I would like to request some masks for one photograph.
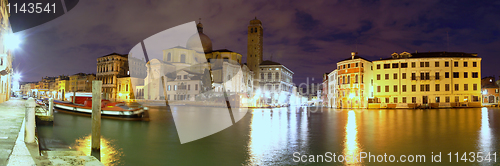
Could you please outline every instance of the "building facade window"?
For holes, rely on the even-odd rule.
[[[463,67],[468,67],[468,63],[467,62],[463,62]]]
[[[381,92],[381,87],[379,86],[377,86],[377,92]]]
[[[449,62],[447,61],[444,62],[445,66],[445,67],[449,67]]]
[[[435,63],[435,67],[439,67],[439,61],[436,61]]]
[[[468,72],[464,72],[464,78],[468,78]]]
[[[402,79],[406,79],[406,73],[402,73]]]
[[[458,67],[458,62],[454,62],[454,67]]]
[[[412,85],[412,92],[416,92],[416,85]]]
[[[464,91],[468,91],[468,84],[464,84]]]
[[[385,80],[388,80],[389,78],[389,74],[385,74]]]
[[[402,85],[402,92],[406,92],[406,85]]]
[[[459,78],[459,72],[453,72],[453,78]]]
[[[445,97],[445,102],[448,103],[450,102],[450,97],[448,96]]]
[[[183,53],[180,57],[180,61],[181,63],[185,63],[186,61],[186,55],[184,54]]]
[[[398,87],[399,86],[395,85],[394,85],[393,89],[394,87],[394,92],[397,92],[398,91]]]
[[[477,62],[473,62],[473,67],[477,67]]]
[[[445,72],[445,78],[449,78],[449,72]]]
[[[478,78],[478,72],[472,72],[472,78]]]
[[[457,91],[459,90],[459,84],[455,84],[455,89],[454,87],[455,91]]]
[[[411,67],[414,68],[416,67],[416,62],[411,62]]]
[[[402,103],[406,103],[407,101],[406,102],[406,97],[402,97]]]
[[[450,84],[445,84],[445,91],[450,91]]]
[[[380,80],[380,74],[377,74],[377,80]]]
[[[440,91],[440,84],[435,84],[435,91]]]
[[[385,86],[385,92],[389,92],[389,86]]]

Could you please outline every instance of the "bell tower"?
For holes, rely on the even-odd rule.
[[[248,34],[247,55],[247,64],[249,69],[254,72],[254,87],[258,87],[258,83],[260,78],[260,73],[259,64],[263,62],[263,29],[261,21],[259,20],[255,17],[255,19],[251,20],[249,25],[248,28]]]

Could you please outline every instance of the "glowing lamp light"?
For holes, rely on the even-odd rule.
[[[121,97],[122,95],[122,93],[117,94]]]
[[[486,95],[487,94],[487,90],[484,90],[483,93],[483,95]]]
[[[21,43],[22,41],[18,35],[9,33],[10,34],[6,34],[4,38],[4,42],[7,49],[12,50],[17,49]]]
[[[354,98],[354,94],[352,93],[350,93],[349,96],[350,99]]]
[[[21,75],[20,73],[17,73],[13,74],[13,80],[16,81],[20,81],[22,76]]]

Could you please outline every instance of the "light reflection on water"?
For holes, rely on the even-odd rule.
[[[122,149],[116,148],[116,146],[113,142],[115,141],[111,140],[108,140],[108,139],[101,136],[101,151],[100,149],[101,162],[105,165],[110,166],[119,165],[121,157],[123,157]],[[82,151],[85,154],[89,156],[91,155],[91,136],[90,134],[86,136],[78,139],[77,139],[72,147],[73,148],[78,151]]]
[[[291,153],[298,152],[302,154],[307,154],[309,150],[307,108],[276,108],[274,109],[254,109],[250,124],[250,137],[248,142],[249,158],[246,162],[249,165],[289,165],[294,164],[291,160]]]
[[[345,125],[345,129],[346,135],[345,133],[344,149],[343,153],[345,158],[344,157],[345,162],[343,162],[347,165],[357,163],[357,162],[354,156],[359,155],[360,151],[358,140],[357,136],[358,132],[356,121],[356,115],[355,111],[351,110],[348,113],[348,117],[346,127]],[[359,157],[355,157],[358,158],[359,160]]]
[[[185,144],[180,144],[171,112],[167,112],[157,108],[150,108],[151,122],[133,122],[102,119],[102,133],[107,143],[102,143],[112,150],[105,152],[105,147],[101,150],[103,154],[101,159],[109,165],[267,165],[305,165],[309,163],[294,163],[293,152],[308,155],[323,155],[327,152],[346,155],[362,152],[370,152],[374,155],[392,154],[397,155],[426,155],[429,164],[429,154],[441,152],[443,160],[448,160],[447,153],[452,152],[498,152],[500,132],[500,108],[485,108],[422,110],[405,109],[393,110],[340,110],[325,108],[321,111],[312,112],[305,108],[290,108],[262,109],[254,109],[248,113],[237,123],[213,135]],[[72,144],[86,153],[90,155],[90,118],[56,113],[54,129],[46,134]],[[310,165],[384,165],[388,163],[373,163],[363,159],[363,163],[354,162],[340,163],[315,163]],[[470,165],[471,163],[443,162],[444,165]],[[183,109],[199,109],[199,107],[187,108]],[[418,165],[424,163],[412,163]]]
[[[494,138],[492,135],[489,120],[489,116],[488,109],[486,108],[482,108],[481,111],[481,125],[479,133],[478,148],[478,152],[493,152],[492,144],[492,140],[494,140]]]

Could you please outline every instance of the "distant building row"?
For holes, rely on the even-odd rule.
[[[324,83],[328,87],[324,89],[329,92],[324,94],[324,104],[330,107],[343,108],[405,108],[428,107],[434,108],[451,107],[478,107],[482,105],[481,82],[481,58],[475,54],[456,52],[444,52],[412,53],[404,52],[400,54],[395,53],[389,58],[372,61],[363,58],[353,53],[350,58],[341,61],[337,63],[337,68],[326,75]]]

